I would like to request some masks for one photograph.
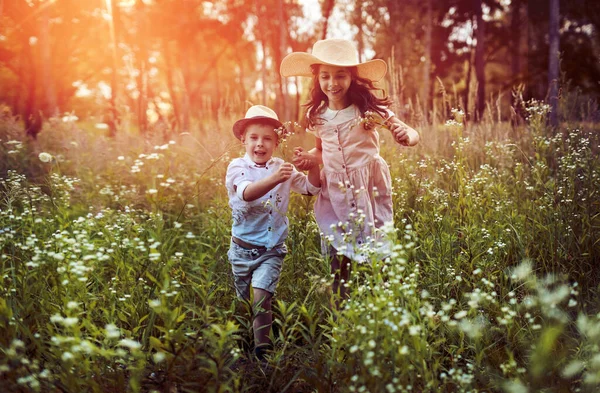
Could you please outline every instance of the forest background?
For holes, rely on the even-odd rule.
[[[35,136],[40,132],[46,119],[70,113],[82,119],[93,116],[97,122],[106,124],[111,134],[134,127],[142,134],[159,127],[166,135],[188,132],[203,119],[213,119],[216,113],[242,113],[249,103],[272,106],[286,120],[299,120],[309,85],[306,80],[285,80],[279,76],[278,66],[282,58],[291,51],[308,51],[317,39],[333,36],[331,31],[356,43],[361,59],[380,58],[389,62],[392,71],[381,87],[394,98],[397,110],[411,123],[446,119],[450,109],[443,102],[443,93],[448,92],[457,98],[456,106],[475,119],[481,118],[488,102],[499,103],[502,119],[513,118],[510,108],[515,101],[515,91],[522,92],[522,99],[547,99],[550,80],[558,80],[558,63],[554,64],[549,76],[551,28],[556,31],[556,48],[560,48],[560,78],[565,83],[561,88],[579,92],[581,100],[596,99],[600,91],[599,40],[598,36],[599,6],[593,1],[581,0],[562,2],[554,26],[550,25],[550,2],[533,0],[355,1],[314,0],[305,4],[293,1],[196,1],[192,0],[130,1],[4,1],[0,3],[2,27],[0,38],[0,100],[9,112],[22,118],[28,135]]]
[[[600,2],[588,0],[369,0],[253,0],[0,0],[0,391],[133,392],[555,392],[600,390],[600,82]],[[230,126],[254,103],[276,108],[281,120],[302,122],[310,80],[279,77],[279,61],[291,51],[309,51],[316,40],[336,36],[354,41],[362,61],[379,57],[389,64],[389,74],[378,84],[392,99],[394,113],[421,133],[421,143],[413,148],[399,147],[381,126],[381,154],[391,166],[395,226],[385,227],[395,246],[389,259],[353,266],[349,300],[339,312],[331,308],[329,263],[322,257],[311,197],[294,195],[290,203],[288,249],[274,306],[273,349],[262,363],[252,358],[252,306],[236,301],[227,257],[232,217],[223,183],[228,162],[244,153]],[[312,136],[300,128],[275,154],[289,160],[292,146],[313,147]]]

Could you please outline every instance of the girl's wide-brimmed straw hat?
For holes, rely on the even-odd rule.
[[[252,123],[263,123],[273,125],[274,129],[284,126],[279,120],[277,114],[271,109],[262,105],[254,105],[248,109],[244,118],[235,122],[233,126],[233,132],[237,139],[241,139],[242,134],[247,126]]]
[[[313,76],[310,66],[314,64],[321,64],[345,67],[357,67],[359,76],[370,80],[376,82],[382,79],[385,75],[387,71],[387,64],[382,59],[376,59],[360,63],[358,59],[358,53],[354,46],[350,41],[342,39],[328,39],[317,41],[313,46],[311,54],[304,52],[294,52],[287,55],[282,61],[280,68],[281,75],[285,77],[294,76]]]

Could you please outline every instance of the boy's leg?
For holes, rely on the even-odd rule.
[[[334,279],[332,285],[332,289],[335,307],[338,311],[342,303],[349,297],[349,293],[347,285],[349,279],[351,263],[350,259],[344,256],[333,256],[331,260],[331,271],[334,275]]]
[[[272,323],[272,307],[271,302],[273,294],[263,289],[257,288],[253,288],[254,306],[254,313],[253,327],[255,344],[257,357],[262,358],[265,352],[270,346],[271,342],[269,337]]]

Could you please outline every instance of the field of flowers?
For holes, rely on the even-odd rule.
[[[422,145],[412,149],[398,147],[384,134],[382,152],[392,169],[396,223],[387,230],[397,246],[391,259],[353,267],[350,299],[339,313],[330,310],[329,267],[320,255],[319,238],[310,197],[295,195],[291,201],[289,249],[274,305],[273,351],[265,364],[252,361],[251,307],[236,301],[226,255],[230,236],[230,212],[223,182],[228,161],[243,152],[229,131],[235,116],[198,127],[196,132],[163,139],[160,135],[145,137],[124,133],[110,140],[89,124],[56,121],[48,125],[36,143],[25,140],[19,124],[9,118],[0,119],[0,381],[2,392],[414,392],[597,392],[600,388],[600,129],[595,123],[564,123],[556,133],[545,127],[546,108],[532,103],[527,124],[517,126],[490,120],[465,128],[457,111],[448,123],[422,129]],[[297,135],[277,154],[289,158],[291,145],[312,145],[308,135]]]

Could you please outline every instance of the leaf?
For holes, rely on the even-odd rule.
[[[162,350],[163,348],[162,342],[157,338],[153,336],[149,337],[149,343],[151,348],[158,350]]]

